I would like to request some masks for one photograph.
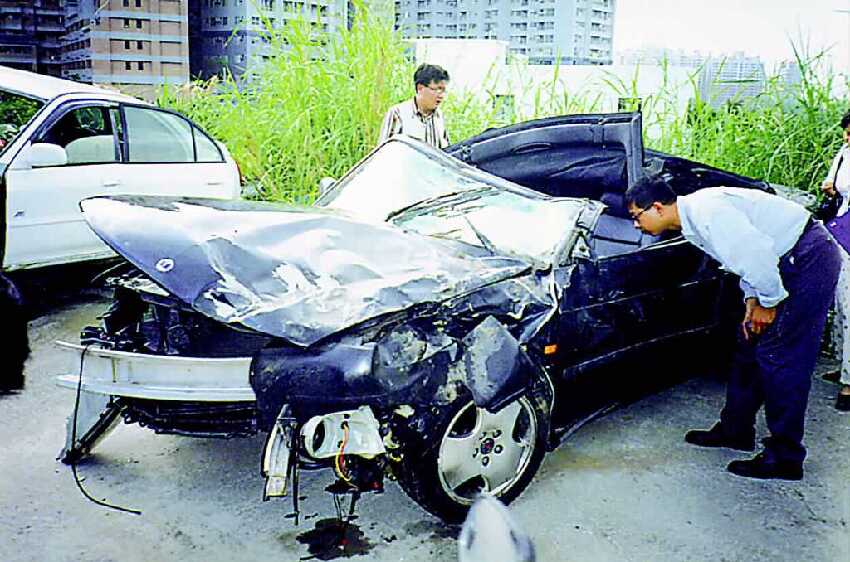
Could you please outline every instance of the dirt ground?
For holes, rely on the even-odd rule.
[[[137,426],[121,425],[79,469],[85,488],[96,498],[142,511],[141,516],[112,511],[86,500],[76,488],[70,468],[54,460],[64,441],[65,418],[73,409],[74,393],[54,385],[55,375],[76,370],[73,360],[54,349],[53,340],[75,341],[78,331],[106,307],[103,295],[91,292],[54,303],[30,324],[33,354],[27,369],[28,384],[24,393],[0,398],[0,561],[189,561],[355,559],[382,561],[451,561],[456,559],[455,532],[421,510],[390,482],[384,494],[364,497],[358,508],[359,517],[347,530],[345,549],[337,548],[333,498],[323,490],[331,479],[326,472],[308,473],[302,478],[304,519],[298,527],[286,516],[292,510],[288,499],[262,502],[259,456],[264,436],[226,441],[158,435]],[[700,450],[683,443],[684,430],[712,423],[723,401],[723,383],[710,379],[695,379],[625,407],[582,428],[546,459],[533,484],[510,508],[536,543],[539,561],[850,561],[850,417],[831,408],[837,387],[814,377],[806,436],[810,454],[802,483],[751,481],[724,472],[726,462],[740,456],[726,450]]]

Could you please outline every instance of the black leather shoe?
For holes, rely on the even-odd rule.
[[[754,437],[747,439],[733,439],[726,436],[719,423],[718,423],[708,430],[690,430],[685,435],[685,441],[691,444],[703,447],[708,447],[717,448],[721,447],[744,451],[755,451],[755,441]]]
[[[844,394],[839,393],[836,400],[835,408],[840,411],[850,411],[850,395]]]
[[[764,452],[757,454],[754,458],[747,460],[736,460],[728,464],[727,469],[730,472],[739,476],[751,478],[766,479],[801,480],[803,477],[803,469],[800,464],[774,461],[768,460]]]

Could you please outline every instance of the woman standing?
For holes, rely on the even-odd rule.
[[[836,311],[832,331],[835,342],[840,336],[842,355],[841,359],[840,380],[841,387],[834,407],[842,411],[850,411],[850,255],[845,251],[841,251],[842,267],[836,291]],[[850,206],[850,145],[850,110],[841,119],[840,124],[843,134],[844,142],[835,157],[826,178],[822,184],[823,191],[837,209],[835,216],[841,216],[847,213]],[[821,218],[832,219],[828,215]]]

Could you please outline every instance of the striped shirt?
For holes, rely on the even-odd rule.
[[[394,135],[401,134],[414,138],[441,149],[449,145],[449,140],[442,114],[437,107],[428,117],[419,111],[414,98],[393,106],[389,109],[384,119],[378,143],[382,143]]]

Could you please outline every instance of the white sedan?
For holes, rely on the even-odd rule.
[[[0,199],[6,202],[0,225],[0,255],[4,271],[106,258],[115,254],[89,229],[80,212],[79,201],[92,196],[128,194],[193,196],[233,200],[240,196],[240,172],[227,149],[182,115],[155,107],[135,98],[93,86],[0,66]]]

